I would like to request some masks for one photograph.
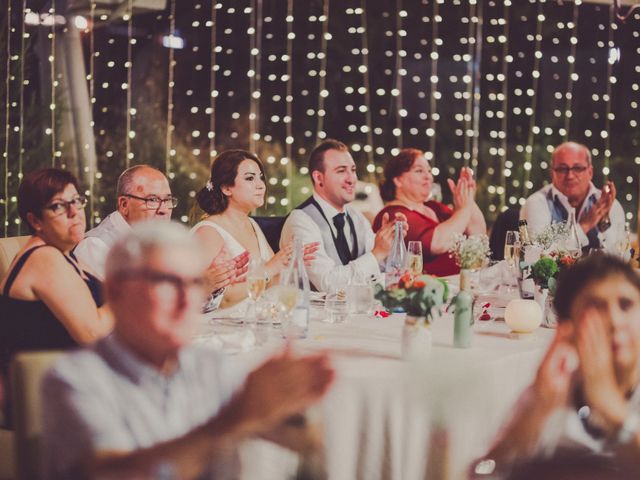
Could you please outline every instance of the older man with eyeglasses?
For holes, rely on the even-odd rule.
[[[616,188],[612,182],[607,181],[601,191],[592,184],[593,168],[590,151],[586,146],[573,142],[567,142],[557,146],[552,155],[551,168],[552,184],[547,185],[530,196],[526,201],[520,212],[520,218],[527,220],[530,232],[535,235],[552,223],[567,221],[570,209],[574,207],[580,228],[578,233],[584,250],[601,248],[614,251],[617,243],[625,237],[625,216],[621,205],[616,199]]]
[[[177,223],[144,222],[137,224],[114,245],[106,261],[105,293],[115,318],[114,333],[90,347],[77,351],[59,360],[43,382],[44,410],[44,479],[108,478],[113,479],[207,478],[234,479],[240,475],[236,449],[246,439],[261,437],[300,452],[315,451],[320,445],[301,414],[327,392],[334,378],[334,371],[326,353],[298,356],[286,348],[249,373],[238,360],[209,347],[192,343],[204,294],[205,264],[198,239]]]
[[[152,220],[170,221],[173,209],[178,205],[178,199],[173,196],[166,176],[158,170],[148,165],[141,164],[126,169],[120,176],[117,183],[117,210],[108,215],[98,226],[88,231],[82,241],[76,246],[74,253],[78,259],[91,268],[97,277],[103,282],[106,257],[112,245],[130,232],[131,226],[141,221]],[[207,309],[213,309],[219,305],[224,287],[240,279],[247,269],[248,255],[241,255],[231,260],[214,259],[214,264],[209,272],[211,282],[215,287],[207,303]]]
[[[74,250],[74,254],[84,263],[92,268],[99,280],[104,280],[105,261],[109,250],[112,245],[130,231],[132,225],[140,221],[154,219],[170,221],[173,208],[177,207],[178,199],[173,196],[167,179],[163,173],[149,165],[136,165],[125,170],[120,176],[117,183],[117,210],[108,215],[98,226],[86,232],[85,237]]]

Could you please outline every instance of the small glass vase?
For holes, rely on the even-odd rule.
[[[549,289],[536,286],[534,293],[534,299],[540,306],[543,312],[542,326],[548,328],[556,328],[557,324],[557,315],[553,305],[553,296],[549,294]]]
[[[406,360],[411,360],[424,359],[430,355],[432,348],[432,333],[430,328],[430,324],[427,318],[423,316],[417,316],[406,315],[402,335],[402,357]]]

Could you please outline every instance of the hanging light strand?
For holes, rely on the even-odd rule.
[[[173,101],[174,83],[174,72],[175,66],[173,41],[170,43],[168,57],[168,71],[167,114],[167,125],[165,143],[165,173],[169,176],[171,169],[171,157],[173,153],[172,137],[173,133],[173,115],[174,105]],[[176,4],[176,0],[171,0],[169,21],[170,19],[170,38],[173,40],[175,36],[175,26]],[[213,35],[215,35],[215,25],[212,26]],[[215,114],[212,111],[212,116]],[[212,50],[214,49],[212,44]]]
[[[292,157],[293,131],[293,43],[293,28],[294,20],[293,16],[294,10],[294,4],[293,0],[288,0],[287,9],[287,57],[288,55],[287,70],[286,96],[285,100],[286,104],[286,114],[289,120],[286,124],[286,156],[288,160],[286,164],[286,174],[289,179],[293,178],[293,161]],[[286,195],[289,206],[292,204],[292,191],[290,182],[286,187]]]
[[[217,23],[217,11],[216,0],[211,0],[211,26],[210,35],[211,39],[210,60],[210,79],[209,86],[210,96],[209,101],[210,105],[209,126],[209,153],[210,159],[216,155],[215,138],[215,134],[216,124],[215,120],[216,112],[216,74],[215,70],[216,62],[216,54],[217,44],[216,39]],[[171,140],[169,129],[167,132],[167,151],[169,152]],[[171,116],[171,112],[168,111],[167,129],[169,128]],[[172,67],[170,65],[170,83],[173,78]],[[175,0],[172,0],[174,3],[171,10],[175,12]],[[172,87],[170,86],[169,94],[172,95]],[[170,95],[169,102],[170,104],[173,98]],[[170,62],[172,62],[172,55],[170,52]],[[167,170],[168,168],[168,152],[167,154]]]
[[[532,72],[532,88],[533,94],[531,97],[531,111],[528,134],[527,146],[525,152],[525,162],[532,163],[532,159],[534,136],[534,130],[536,115],[537,96],[540,72],[540,54],[541,50],[543,17],[542,12],[544,2],[538,2],[536,21],[535,50],[534,51],[534,64]],[[523,184],[528,183],[530,176],[530,170],[524,169],[524,175]]]
[[[7,36],[6,49],[7,47],[6,64],[5,95],[5,140],[3,156],[4,162],[4,216],[3,229],[5,238],[8,234],[9,214],[9,187],[8,183],[9,175],[9,146],[10,124],[10,106],[11,52],[11,25],[12,11],[11,2],[9,0],[7,10]]]
[[[50,36],[51,40],[50,49],[51,47],[49,60],[50,64],[51,102],[49,106],[50,110],[51,140],[52,167],[56,167],[56,119],[55,115],[56,95],[56,84],[55,61],[56,35],[56,19],[55,0],[49,10],[49,14],[51,18],[51,31]]]
[[[608,41],[606,48],[607,54],[607,66],[606,93],[607,97],[605,107],[605,127],[604,146],[605,152],[603,166],[604,180],[607,181],[609,177],[611,152],[611,129],[610,127],[612,114],[611,109],[612,102],[613,66],[614,62],[609,53],[614,46],[615,10],[614,4],[609,9],[609,18]]]
[[[365,151],[368,165],[373,165],[373,143],[372,120],[371,108],[370,85],[369,60],[368,33],[368,29],[366,13],[366,0],[361,0],[361,25],[364,30],[361,36],[361,49],[362,61],[365,68],[363,75],[363,85],[365,89],[365,108],[366,142]],[[375,168],[368,168],[370,180],[375,179]]]
[[[439,4],[437,1],[433,3],[433,13],[431,21],[432,27],[432,50],[430,55],[431,59],[430,97],[429,134],[429,150],[431,154],[432,165],[435,166],[436,160],[436,142],[437,110],[437,99],[436,97],[438,81],[438,32]]]
[[[256,92],[256,51],[256,20],[257,0],[252,0],[250,4],[249,36],[249,68],[250,72],[249,77],[249,150],[253,152],[255,151],[255,143],[254,134],[256,130],[257,115],[256,114],[256,100],[254,97],[254,92]]]
[[[576,59],[578,39],[577,34],[579,15],[579,4],[575,3],[573,9],[573,22],[571,38],[576,40],[575,41],[571,41],[570,56],[572,60],[569,64],[568,78],[565,98],[566,98],[564,121],[564,133],[563,140],[565,142],[569,139],[571,115],[566,113],[572,111],[572,100]]]
[[[250,134],[250,149],[253,153],[256,148],[256,141],[260,138],[259,129],[260,119],[261,77],[261,49],[262,25],[263,21],[262,16],[262,0],[253,0],[251,7],[250,26],[253,29],[249,39],[250,47],[249,51],[250,55],[249,61],[251,73],[250,78],[250,114],[249,118]]]
[[[508,105],[509,85],[509,64],[508,60],[509,54],[509,12],[510,14],[509,4],[505,2],[504,7],[503,16],[506,21],[504,23],[504,32],[505,40],[503,44],[502,61],[502,73],[503,77],[502,84],[502,109],[503,115],[501,121],[501,148],[499,172],[500,176],[500,186],[502,187],[499,194],[499,208],[501,212],[506,203],[506,178],[504,173],[506,164],[508,144],[507,138],[508,124],[508,115],[507,115],[509,104]]]
[[[127,77],[126,100],[126,119],[125,158],[126,168],[130,167],[130,161],[133,156],[131,152],[132,124],[131,112],[132,102],[132,84],[132,57],[133,35],[133,21],[132,0],[128,0],[127,13],[127,62],[126,67]]]
[[[26,4],[26,0],[22,0],[21,20],[21,28],[20,61],[19,86],[19,126],[18,149],[18,180],[21,181],[23,174],[24,144],[24,128],[25,118],[24,111],[25,79],[25,63],[26,43],[27,33],[25,27],[24,17],[28,10]],[[18,222],[18,235],[21,235],[22,223]]]
[[[320,71],[325,73],[325,75],[319,75],[319,90],[317,116],[317,126],[316,137],[320,139],[324,138],[324,117],[325,115],[320,112],[324,113],[325,99],[323,93],[326,87],[326,75],[328,47],[328,40],[330,39],[329,26],[330,0],[324,0],[323,5],[323,15],[325,20],[322,23],[322,27],[321,50],[323,55],[321,61]]]
[[[400,14],[402,10],[402,0],[397,0],[396,3],[396,41],[395,74],[395,79],[394,84],[397,91],[396,100],[396,127],[395,131],[397,140],[396,143],[398,148],[403,148],[403,142],[402,119],[400,112],[403,107],[402,90],[402,77],[400,73],[403,67],[403,62],[400,53],[402,49],[402,39],[401,35],[402,25],[402,18]]]
[[[469,162],[474,170],[478,166],[478,158],[479,123],[481,92],[480,84],[481,78],[482,38],[482,1],[478,8],[476,2],[470,3],[469,26],[469,40],[473,34],[473,26],[475,23],[475,43],[469,42],[469,54],[471,58],[467,64],[468,69],[466,74],[473,80],[468,83],[468,97],[467,101],[468,115],[465,140],[470,138],[470,151],[465,146],[465,166],[469,166]],[[468,135],[472,133],[471,137]]]
[[[91,23],[89,29],[89,72],[88,77],[89,85],[89,92],[91,116],[91,127],[94,128],[95,122],[93,119],[93,106],[95,102],[95,36],[94,32],[95,20],[96,4],[95,0],[90,0],[90,13]],[[89,178],[89,194],[90,226],[93,227],[95,219],[97,215],[95,197],[96,193],[95,183],[96,175],[96,171],[90,171],[88,176]],[[90,162],[89,168],[93,167],[93,162]]]

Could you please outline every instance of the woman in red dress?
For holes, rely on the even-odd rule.
[[[383,214],[388,213],[391,218],[398,212],[403,213],[408,219],[409,229],[404,241],[422,241],[424,272],[439,276],[445,276],[458,273],[459,269],[447,251],[453,245],[456,234],[486,234],[486,224],[483,215],[475,201],[476,183],[469,168],[463,169],[457,182],[447,179],[453,196],[454,210],[441,203],[429,200],[433,178],[430,166],[422,151],[415,149],[403,149],[387,162],[384,169],[384,180],[381,186],[381,194],[387,205],[376,217],[373,226],[374,231],[379,230]]]

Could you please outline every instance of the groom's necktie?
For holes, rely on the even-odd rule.
[[[345,222],[345,213],[339,213],[333,217],[333,222],[337,230],[336,248],[343,265],[345,265],[349,263],[351,259],[351,254],[345,234],[344,230]]]

